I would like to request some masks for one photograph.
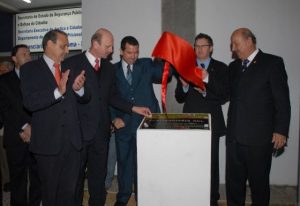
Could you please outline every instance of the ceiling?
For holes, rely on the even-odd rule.
[[[0,3],[0,10],[4,12],[13,13],[19,13],[27,11],[38,10],[46,10],[50,8],[67,8],[76,6],[81,5],[81,0],[31,0],[32,4],[25,3],[24,1],[20,0],[1,0]]]

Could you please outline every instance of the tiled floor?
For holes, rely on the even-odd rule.
[[[287,186],[274,186],[274,184],[271,188],[271,198],[270,205],[275,206],[292,206],[296,205],[297,197],[297,187]],[[106,206],[113,206],[114,201],[115,203],[115,198],[117,190],[118,191],[116,178],[114,178],[112,186],[108,191]],[[220,191],[221,197],[219,203],[220,206],[226,206],[225,187],[224,185],[220,185]],[[4,194],[3,206],[9,206],[9,200],[10,194],[4,192],[3,196]],[[129,202],[128,206],[136,206],[135,201],[133,197],[132,197]],[[84,206],[88,206],[87,202],[88,192],[86,191],[85,193]],[[247,205],[250,205],[250,199],[249,190],[247,190]]]

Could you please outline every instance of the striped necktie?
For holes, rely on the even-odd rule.
[[[126,77],[127,80],[130,85],[132,84],[132,72],[130,68],[130,67],[129,63],[127,66],[127,70]]]

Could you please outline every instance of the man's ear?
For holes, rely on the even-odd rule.
[[[16,61],[16,56],[12,56],[12,59],[15,64]]]

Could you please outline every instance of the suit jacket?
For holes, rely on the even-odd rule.
[[[54,76],[43,58],[33,61],[24,64],[21,68],[21,86],[23,97],[23,101],[26,108],[32,112],[32,135],[30,143],[30,150],[35,153],[50,155],[58,154],[63,146],[63,139],[68,137],[75,149],[80,150],[82,147],[82,139],[76,105],[76,99],[80,99],[72,90],[71,86],[74,80],[74,76],[75,70],[71,70],[66,93],[61,97],[55,100],[54,91],[57,86]],[[62,65],[62,72],[64,69],[64,65]],[[85,95],[81,98],[84,99]]]
[[[0,129],[2,129],[3,125],[3,117],[1,116],[3,116],[0,112]]]
[[[23,107],[23,100],[21,92],[20,84],[20,80],[15,71],[14,70],[0,76],[0,108],[2,116],[2,121],[5,128],[4,130],[3,141],[4,147],[16,148],[24,146],[28,144],[23,142],[19,134],[22,130],[22,127],[27,123],[31,123],[31,116],[30,112]]]
[[[242,64],[240,60],[236,60],[229,65],[230,73],[230,103],[228,113],[228,121],[227,125],[228,129],[227,134],[227,142],[235,140],[244,145],[263,145],[271,142],[273,132],[279,133],[283,135],[288,136],[290,117],[290,107],[289,90],[287,82],[287,76],[282,58],[259,51],[244,73],[241,67]]]
[[[112,64],[108,60],[102,59],[101,60],[100,68],[98,72],[95,71],[93,67],[89,62],[84,51],[83,53],[76,55],[65,60],[66,67],[76,68],[80,70],[84,69],[86,77],[85,87],[90,91],[91,95],[91,99],[88,104],[83,104],[78,107],[83,135],[85,141],[98,140],[101,138],[110,138],[110,133],[111,119],[109,109],[110,105],[114,107],[118,108],[128,113],[132,113],[132,104],[123,100],[118,94],[115,85],[115,73]]]
[[[182,85],[180,80],[177,81],[177,86],[175,92],[175,96],[176,100],[180,103],[184,103],[183,110],[184,113],[210,113],[212,120],[212,130],[213,136],[219,137],[225,134],[225,123],[221,105],[222,106],[228,99],[229,95],[229,91],[228,70],[227,65],[221,62],[214,59],[211,59],[210,63],[207,69],[209,75],[209,79],[208,83],[205,83],[206,91],[206,96],[204,96],[200,93],[194,89],[194,85],[190,84],[188,92],[186,94],[183,90]]]
[[[116,82],[117,88],[122,98],[125,99],[135,105],[148,107],[153,113],[159,113],[160,111],[159,105],[154,92],[153,87],[153,83],[161,82],[163,69],[163,65],[157,62],[153,62],[151,58],[140,58],[134,63],[132,73],[132,84],[130,85],[126,79],[123,70],[121,61],[115,64],[116,76]],[[118,117],[124,121],[126,126],[116,131],[116,135],[123,133],[135,133],[137,129],[143,118],[143,116],[136,114],[128,114],[123,112],[119,110],[112,110],[112,114],[113,118]]]

